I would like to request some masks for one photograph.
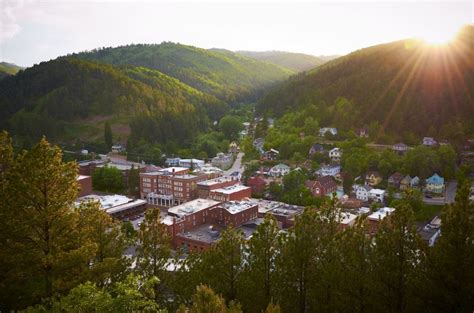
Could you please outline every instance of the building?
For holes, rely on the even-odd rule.
[[[156,172],[144,173],[140,173],[140,197],[147,200],[150,205],[163,206],[169,207],[189,201],[196,197],[196,184],[199,182],[207,179],[206,175],[200,175],[200,176],[188,174],[189,169],[182,167],[170,167]]]
[[[238,184],[240,185],[235,185],[212,190],[209,195],[209,198],[218,201],[226,202],[231,201],[239,201],[251,197],[252,191],[251,187],[246,186]]]
[[[166,158],[165,163],[168,167],[177,167],[179,166],[180,158],[178,157],[174,157],[170,158]]]
[[[337,135],[338,131],[337,128],[327,127],[323,127],[325,128],[320,128],[319,132],[319,136],[323,137],[329,134],[334,136]]]
[[[397,153],[399,154],[403,154],[408,151],[409,147],[406,144],[402,143],[397,143],[392,146],[392,150]]]
[[[424,137],[422,141],[422,144],[426,146],[435,146],[437,145],[437,141],[434,138],[430,137]]]
[[[312,156],[319,153],[324,153],[324,148],[321,144],[317,144],[317,143],[312,145],[309,151],[309,156]]]
[[[179,162],[179,166],[191,169],[198,169],[205,165],[205,163],[203,160],[195,159],[180,159]]]
[[[400,188],[401,183],[404,178],[404,177],[401,173],[397,172],[393,173],[388,179],[388,186],[391,187],[398,189]]]
[[[311,192],[313,196],[318,197],[330,196],[335,192],[337,191],[337,185],[333,177],[331,176],[322,176],[313,181],[308,180],[305,184],[306,186]]]
[[[433,218],[431,222],[427,224],[420,229],[419,228],[418,233],[423,240],[431,247],[434,246],[434,245],[441,234],[441,219],[437,216]]]
[[[90,176],[83,175],[79,175],[76,179],[79,185],[79,193],[78,197],[83,197],[92,193],[92,177]]]
[[[92,194],[80,198],[76,201],[76,205],[87,202],[95,202],[99,203],[101,209],[110,215],[114,217],[122,220],[130,216],[131,216],[143,213],[146,209],[147,205],[147,201],[140,199],[132,199],[122,195],[107,195],[101,196]]]
[[[125,153],[126,151],[126,149],[124,145],[120,144],[114,144],[116,145],[112,145],[111,150],[112,153],[118,153],[116,154]]]
[[[210,164],[205,164],[205,165],[198,169],[194,170],[194,174],[197,175],[203,175],[207,176],[207,179],[212,179],[216,178],[221,177],[223,176],[224,172],[222,169],[215,167],[214,167]]]
[[[279,155],[279,151],[275,149],[271,148],[270,150],[264,152],[262,157],[263,157],[264,160],[277,160]]]
[[[385,190],[379,189],[375,189],[375,188],[370,190],[368,196],[370,201],[371,200],[377,202],[383,203],[384,202]]]
[[[416,176],[412,178],[410,182],[410,186],[411,188],[415,188],[419,187],[420,180],[418,176]]]
[[[237,154],[240,150],[240,149],[238,145],[235,141],[232,141],[229,145],[229,147],[228,152],[232,154]]]
[[[263,138],[257,138],[253,141],[253,145],[256,150],[261,154],[265,153],[264,152],[264,148],[263,147],[265,142]]]
[[[379,227],[381,221],[383,220],[393,213],[396,209],[388,207],[383,207],[378,210],[367,216],[367,218],[369,222],[369,233],[373,235],[374,234],[375,234]]]
[[[369,193],[372,189],[373,188],[367,185],[359,185],[354,188],[355,189],[356,197],[357,199],[365,202],[369,201]]]
[[[358,128],[357,135],[361,138],[368,138],[369,136],[368,130],[364,127],[359,129]]]
[[[272,215],[278,222],[280,227],[285,229],[294,226],[295,222],[295,218],[303,213],[305,207],[294,205],[292,205],[276,201],[272,201],[268,200],[251,198],[249,200],[250,202],[258,205],[258,218],[264,218],[268,214]]]
[[[212,159],[211,163],[213,167],[216,167],[222,169],[227,169],[231,167],[233,163],[233,154],[229,153],[230,154],[225,154],[221,152],[220,152],[213,158]]]
[[[247,183],[246,185],[252,188],[252,194],[263,194],[266,188],[267,183],[266,182],[262,177],[258,176],[254,177],[252,177],[248,178]]]
[[[329,157],[330,157],[332,161],[339,162],[340,162],[342,156],[342,152],[340,148],[336,147],[329,151]]]
[[[381,183],[383,179],[381,175],[376,171],[370,171],[368,172],[367,172],[365,177],[366,183],[367,185],[372,186],[372,187]]]
[[[290,172],[290,168],[288,165],[281,163],[274,166],[269,170],[268,175],[274,177],[281,177],[286,175]]]
[[[350,227],[354,225],[358,217],[357,215],[347,212],[340,212],[338,219],[340,229],[344,229]]]
[[[426,179],[426,184],[425,191],[428,192],[438,194],[442,194],[444,191],[445,186],[444,183],[444,178],[435,173],[435,174],[430,177],[431,178]]]
[[[232,177],[227,176],[225,177],[220,177],[208,180],[201,181],[196,184],[196,194],[197,198],[202,198],[204,199],[209,198],[211,191],[222,188],[233,186],[239,184],[238,180]]]
[[[400,190],[404,191],[410,189],[411,187],[410,183],[411,183],[412,178],[408,175],[407,175],[401,180],[400,185]]]
[[[334,177],[341,172],[341,166],[339,165],[332,164],[330,165],[323,165],[320,169],[315,172],[317,176],[332,176]]]

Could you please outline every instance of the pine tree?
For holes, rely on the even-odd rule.
[[[108,121],[107,120],[104,126],[104,140],[107,151],[111,151],[110,150],[113,144],[113,137],[111,127]]]
[[[470,180],[464,180],[458,184],[458,188],[455,203],[445,206],[441,215],[442,222],[441,231],[441,237],[429,253],[428,264],[427,283],[424,288],[429,291],[425,294],[425,298],[435,312],[471,312],[474,307],[474,215],[474,204],[469,200],[470,188]]]
[[[56,293],[63,292],[73,287],[85,276],[81,274],[87,272],[87,264],[94,254],[95,246],[85,238],[79,224],[79,216],[74,209],[74,202],[78,193],[77,177],[78,171],[75,163],[63,163],[61,150],[51,145],[43,138],[31,151],[24,151],[15,158],[5,175],[0,204],[2,224],[8,223],[9,227],[0,227],[2,244],[1,255],[1,302],[5,309],[20,308],[38,302],[41,298],[48,303]]]
[[[138,241],[136,257],[137,269],[141,275],[149,279],[154,277],[159,278],[161,282],[156,282],[154,287],[157,304],[160,300],[159,296],[163,294],[164,287],[164,283],[167,279],[166,273],[167,273],[166,269],[171,253],[171,247],[170,236],[165,225],[160,222],[160,209],[151,209],[146,212],[144,221],[142,223],[138,232]]]
[[[252,237],[249,241],[246,250],[246,260],[242,280],[242,302],[245,306],[246,310],[254,312],[260,312],[264,310],[267,305],[271,301],[275,294],[274,286],[275,280],[275,273],[276,269],[275,260],[279,247],[279,229],[275,218],[270,215],[266,215],[263,223],[258,226]]]

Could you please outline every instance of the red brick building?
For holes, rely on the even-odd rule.
[[[233,186],[239,184],[238,180],[232,177],[220,177],[212,179],[201,181],[196,184],[196,193],[198,198],[202,198],[204,199],[209,198],[211,191],[222,188]]]
[[[255,177],[250,177],[247,181],[247,186],[251,187],[253,195],[254,194],[261,194],[264,192],[267,185],[266,181],[261,177],[257,176]]]
[[[91,176],[79,175],[76,179],[79,185],[79,192],[78,197],[84,197],[82,196],[90,195],[92,192],[92,178]]]
[[[209,197],[211,199],[218,201],[228,202],[229,201],[238,201],[242,200],[246,198],[250,198],[252,193],[252,189],[250,187],[241,185],[234,185],[232,186],[226,187],[214,190],[210,192]]]
[[[318,197],[323,197],[329,195],[330,195],[337,190],[337,185],[333,177],[331,176],[322,176],[313,181],[306,181],[306,185],[313,195],[313,196]]]

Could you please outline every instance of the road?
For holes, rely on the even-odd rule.
[[[239,171],[242,175],[243,171],[242,158],[244,154],[243,152],[239,152],[231,168],[230,168],[224,172],[224,176],[228,176],[234,172]]]

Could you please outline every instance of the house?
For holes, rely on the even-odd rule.
[[[309,153],[309,155],[312,156],[318,153],[324,153],[324,147],[320,144],[315,144],[310,148]]]
[[[315,172],[317,176],[331,176],[335,177],[341,170],[341,166],[339,165],[323,165],[320,169]]]
[[[342,152],[340,148],[336,147],[329,151],[329,157],[330,157],[332,161],[339,162],[341,158],[342,154]]]
[[[319,132],[319,136],[322,137],[327,136],[325,135],[330,134],[334,136],[337,135],[338,132],[337,128],[327,127],[323,127],[325,128],[320,128]]]
[[[274,177],[279,177],[287,175],[290,171],[290,167],[288,165],[281,163],[274,166],[269,170],[268,175]]]
[[[258,177],[252,177],[248,178],[247,183],[246,185],[252,188],[252,194],[263,194],[263,193],[265,190],[267,184],[265,180],[261,177],[257,176]]]
[[[424,137],[422,141],[422,144],[426,146],[435,146],[437,145],[437,141],[434,138],[430,137]]]
[[[195,159],[191,158],[193,159],[180,159],[179,162],[179,166],[191,169],[198,169],[204,166],[205,165],[205,161],[203,160]]]
[[[397,172],[393,173],[388,179],[388,186],[391,187],[398,189],[400,188],[401,181],[405,178],[404,177],[401,173]]]
[[[373,201],[383,203],[385,194],[385,190],[379,189],[374,189],[371,189],[368,194],[369,199]]]
[[[369,136],[368,130],[364,127],[359,129],[358,128],[357,135],[361,138],[368,138]]]
[[[395,210],[394,208],[386,207],[382,208],[381,207],[378,211],[374,212],[367,217],[367,218],[369,222],[369,234],[374,235],[377,231],[382,220],[383,220],[393,213]]]
[[[408,175],[407,175],[401,180],[400,185],[399,189],[403,191],[411,188],[411,183],[410,185],[412,178]]]
[[[354,225],[358,217],[357,215],[347,212],[340,212],[338,215],[337,219],[339,223],[339,229],[344,229],[348,227],[350,227]]]
[[[126,152],[126,148],[121,144],[114,144],[116,145],[112,145],[111,150],[112,153],[122,153]]]
[[[406,144],[402,143],[397,143],[392,146],[392,150],[397,153],[399,154],[403,154],[408,151],[409,147]]]
[[[329,195],[329,196],[337,190],[337,185],[333,177],[329,176],[322,176],[324,177],[320,177],[313,181],[309,180],[305,183],[306,186],[311,192],[315,197],[323,197]]]
[[[230,143],[229,146],[228,152],[234,154],[238,153],[240,150],[238,144],[234,141]]]
[[[233,162],[233,154],[229,153],[230,154],[225,154],[221,152],[219,153],[217,153],[216,157],[212,158],[211,163],[213,167],[216,167],[224,170],[229,168],[232,166]]]
[[[412,178],[410,182],[410,186],[411,188],[415,188],[419,186],[420,180],[418,176],[416,176]]]
[[[178,157],[174,157],[170,158],[166,158],[165,163],[168,167],[177,167],[179,166],[180,158]]]
[[[259,153],[263,154],[264,150],[263,147],[265,142],[263,138],[257,138],[253,141],[253,145],[255,148]]]
[[[367,202],[369,199],[369,193],[372,189],[372,187],[365,185],[360,185],[355,187],[356,198],[359,200]]]
[[[423,240],[429,245],[427,246],[433,247],[441,233],[441,219],[437,216],[433,218],[431,222],[427,224],[422,228],[418,230],[418,233]]]
[[[444,191],[444,178],[435,173],[434,175],[427,179],[426,180],[426,184],[425,191],[432,193],[438,194],[442,194]]]
[[[366,184],[370,186],[374,186],[379,184],[381,183],[383,179],[381,175],[376,171],[370,171],[366,173],[365,181],[366,179]]]
[[[263,159],[266,160],[275,160],[277,159],[279,155],[279,151],[273,148],[269,150],[264,152],[263,155]]]

